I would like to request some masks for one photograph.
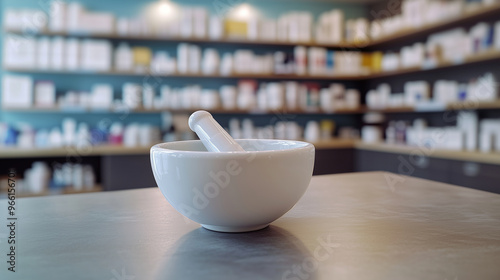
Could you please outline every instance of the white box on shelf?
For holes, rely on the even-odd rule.
[[[3,62],[5,67],[33,69],[36,65],[36,44],[37,40],[31,36],[5,35],[5,39],[3,55]]]
[[[54,70],[60,70],[64,69],[65,57],[65,48],[66,40],[62,37],[57,36],[57,37],[52,38],[51,44],[50,55],[50,68]]]
[[[34,94],[34,101],[36,107],[44,107],[51,108],[55,106],[56,104],[56,91],[54,83],[50,81],[39,81],[35,83]]]
[[[426,81],[416,81],[412,82],[409,82],[405,83],[404,87],[405,95],[405,105],[410,106],[415,106],[417,103],[428,100],[430,95],[430,87],[428,82]]]
[[[92,88],[90,104],[91,107],[95,109],[110,109],[112,105],[113,101],[113,89],[111,85],[109,84],[95,84]]]
[[[2,108],[30,108],[33,104],[33,79],[29,76],[8,75],[4,75],[2,81]]]
[[[61,32],[66,31],[67,27],[67,21],[66,17],[67,13],[67,6],[66,2],[60,1],[51,1],[50,6],[49,19],[50,17],[49,23],[49,27],[50,31],[55,32]]]
[[[133,83],[125,83],[122,88],[122,100],[123,104],[128,108],[126,109],[136,109],[141,106],[142,102],[142,89],[141,85]]]
[[[259,38],[260,40],[269,41],[276,41],[277,39],[277,34],[276,36],[277,30],[277,24],[275,20],[262,20],[260,21]]]
[[[477,112],[468,112],[460,111],[457,120],[457,127],[463,131],[464,135],[465,145],[465,149],[469,151],[474,151],[477,149],[478,133],[478,117]]]
[[[87,39],[82,42],[82,69],[88,71],[110,71],[111,67],[112,47],[110,42],[105,40],[99,40]]]
[[[181,18],[180,33],[181,37],[188,38],[193,37],[194,13],[193,8],[184,7],[180,10],[181,14],[180,16]]]
[[[20,13],[21,15],[21,11],[10,9],[6,9],[4,13],[3,22],[4,28],[7,30],[21,30],[22,28],[22,23]]]
[[[201,64],[201,49],[200,47],[195,45],[191,45],[189,49],[189,73],[196,74],[200,72]]]
[[[300,12],[298,16],[299,36],[298,40],[301,42],[307,42],[311,41],[312,37],[313,15],[309,12]]]
[[[131,49],[128,44],[124,43],[120,43],[120,44],[115,51],[114,56],[114,69],[117,71],[123,72],[132,71],[134,62],[133,61],[133,54]]]
[[[495,23],[494,28],[494,47],[498,50],[500,50],[500,21],[499,21]]]
[[[177,50],[177,69],[179,73],[184,74],[188,73],[189,69],[190,51],[190,45],[185,43],[182,43],[178,45]]]
[[[220,17],[213,15],[210,17],[209,28],[209,38],[213,40],[217,40],[222,38],[224,34],[223,20]]]

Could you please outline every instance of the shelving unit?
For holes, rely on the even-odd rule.
[[[478,7],[472,10],[466,11],[461,15],[457,17],[447,19],[433,23],[427,24],[417,28],[409,28],[400,30],[392,34],[372,40],[365,46],[371,48],[380,46],[384,44],[389,44],[394,41],[407,39],[413,36],[429,34],[435,32],[441,31],[459,25],[482,20],[485,18],[497,15],[500,13],[500,3],[496,3],[483,7]]]
[[[330,81],[364,81],[372,79],[392,77],[426,71],[441,70],[454,67],[465,66],[477,63],[495,61],[500,60],[500,50],[492,50],[487,51],[471,55],[460,61],[450,62],[442,62],[436,65],[404,68],[391,71],[371,72],[351,74],[342,73],[331,75],[312,75],[272,74],[243,74],[221,75],[189,74],[161,74],[150,72],[124,72],[114,71],[100,72],[53,70],[30,69],[18,68],[4,68],[4,70],[13,72],[34,74],[75,75],[99,75],[122,76],[148,76],[166,78],[204,78],[211,79],[215,78],[220,79],[246,79],[269,80],[302,80],[319,81],[323,80]]]
[[[309,47],[341,48],[346,49],[359,49],[372,48],[398,40],[406,39],[416,35],[433,33],[462,24],[479,21],[485,18],[500,14],[500,3],[494,3],[488,6],[476,8],[465,12],[460,16],[442,20],[434,23],[426,24],[420,27],[403,29],[391,34],[365,42],[343,42],[336,44],[319,43],[311,41],[306,42],[296,41],[298,42],[276,41],[252,40],[237,38],[224,38],[216,40],[205,38],[179,37],[162,37],[150,35],[148,36],[123,36],[116,34],[90,34],[43,31],[39,32],[33,31],[26,32],[22,30],[4,30],[5,33],[9,33],[23,35],[27,34],[37,36],[56,36],[103,39],[118,40],[143,41],[178,42],[195,43],[225,44],[238,45],[256,45],[279,46],[294,46],[299,45]]]
[[[366,143],[359,140],[349,139],[331,139],[333,140],[323,141],[313,143],[317,150],[340,149],[351,149],[368,150],[395,153],[411,154],[417,151],[423,151],[426,156],[446,159],[471,161],[494,164],[500,164],[500,153],[485,153],[478,151],[464,151],[452,150],[432,149],[403,145],[397,145],[382,143]],[[103,156],[126,155],[148,155],[150,151],[150,147],[130,147],[106,145],[94,146],[79,150],[74,147],[42,149],[32,149],[4,148],[0,149],[0,158],[15,158],[46,157],[63,157],[77,153],[81,156]]]

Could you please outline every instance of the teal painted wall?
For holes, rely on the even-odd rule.
[[[182,1],[171,1],[183,5],[195,5],[207,7],[214,14],[221,9],[228,7],[233,3],[237,4],[247,2],[259,10],[262,15],[271,18],[275,18],[286,12],[300,10],[306,10],[312,12],[316,17],[321,13],[338,7],[343,10],[347,18],[366,16],[367,10],[363,5],[348,3],[331,3],[320,0],[315,1],[299,0],[251,0],[247,1],[235,0],[184,0]],[[25,122],[31,124],[36,128],[47,128],[59,125],[63,117],[71,117],[79,121],[88,122],[92,127],[102,120],[111,121],[121,121],[125,123],[138,122],[146,122],[157,125],[161,123],[159,114],[132,114],[121,120],[122,115],[105,113],[79,114],[57,113],[50,114],[42,113],[30,113],[8,112],[0,111],[0,121],[11,123]],[[59,95],[69,90],[89,90],[94,83],[109,83],[113,85],[116,97],[120,96],[121,86],[126,82],[143,83],[144,77],[130,77],[87,75],[62,75],[40,74],[28,74],[33,76],[35,80],[54,80]],[[154,1],[122,0],[80,0],[89,11],[109,11],[118,16],[132,17],[136,15],[146,6]],[[193,84],[199,84],[206,88],[218,88],[223,84],[236,84],[237,80],[202,79],[197,80],[182,78],[162,78],[160,83],[178,87]],[[51,0],[1,0],[0,5],[0,19],[2,19],[4,10],[8,8],[18,9],[23,8],[39,9],[45,11],[49,10]],[[175,55],[176,43],[150,42],[129,42],[131,46],[140,45],[150,47],[154,50],[166,50]],[[348,116],[335,117],[339,124],[353,125],[353,118]],[[277,49],[288,49],[281,47],[248,47],[257,52],[266,52]],[[293,119],[303,124],[309,119],[320,119],[324,116],[300,116]],[[221,53],[235,50],[239,46],[217,46]],[[265,124],[269,122],[270,117],[253,117],[257,123]],[[225,123],[230,116],[218,116],[219,121]],[[2,34],[0,36],[0,51],[3,46]],[[121,41],[117,40],[112,42],[116,45]],[[1,70],[0,75],[7,73]],[[204,44],[199,44],[204,48]]]

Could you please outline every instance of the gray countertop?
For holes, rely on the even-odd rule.
[[[304,196],[292,210],[263,230],[250,233],[232,234],[211,232],[185,219],[169,205],[158,189],[146,189],[37,198],[17,199],[16,256],[16,273],[7,270],[7,200],[0,200],[1,235],[0,244],[1,260],[0,279],[96,279],[111,280],[156,279],[337,279],[429,279],[450,280],[473,279],[500,279],[500,195],[386,173],[376,172],[321,176],[313,177],[310,187]]]

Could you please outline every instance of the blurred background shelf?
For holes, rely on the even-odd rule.
[[[103,190],[102,186],[98,185],[95,186],[91,188],[86,188],[78,190],[72,187],[68,187],[60,189],[55,191],[51,190],[47,190],[40,193],[30,193],[24,192],[16,193],[16,198],[38,197],[43,196],[59,195],[74,194],[90,193],[103,191]],[[2,193],[0,196],[0,198],[6,198],[7,196],[6,194]]]
[[[417,147],[405,145],[378,143],[365,143],[360,141],[355,144],[356,149],[400,154],[411,155],[418,157],[422,156],[429,157],[453,160],[477,162],[491,164],[500,164],[500,153],[498,152],[485,153],[478,151],[447,150],[422,147]]]
[[[140,147],[128,147],[117,145],[98,145],[100,146],[76,147],[48,148],[44,149],[26,149],[13,147],[5,148],[7,147],[0,148],[0,158],[18,158],[22,157],[26,158],[39,157],[61,157],[78,155],[81,156],[100,156],[123,155],[149,155],[150,150],[150,146]],[[313,143],[317,149],[348,148],[352,148],[356,140],[346,139],[332,139]]]
[[[363,150],[409,154],[420,152],[426,156],[447,159],[471,161],[494,164],[500,164],[500,153],[485,153],[477,151],[446,150],[440,149],[428,149],[424,147],[418,147],[380,143],[366,143],[358,140],[348,139],[333,139],[313,143],[317,150],[338,149],[348,149],[353,148]],[[99,146],[92,146],[79,148],[73,147],[42,149],[0,148],[0,158],[39,157],[56,157],[73,156],[77,154],[80,156],[101,156],[124,155],[149,155],[150,147],[128,147],[112,145],[103,145]]]
[[[7,67],[3,69],[6,71],[19,73],[38,74],[69,75],[94,75],[125,76],[146,76],[166,78],[200,78],[211,79],[215,78],[220,79],[245,79],[278,80],[326,80],[330,81],[337,80],[361,80],[369,77],[369,74],[364,75],[356,74],[344,74],[322,75],[301,75],[279,74],[243,74],[221,75],[191,74],[161,74],[148,71],[144,72],[131,72],[109,71],[102,72],[86,71],[47,70],[39,69],[32,69]]]
[[[372,48],[390,45],[392,43],[399,41],[407,40],[420,35],[428,35],[432,33],[441,31],[458,26],[467,24],[471,22],[477,22],[489,18],[498,16],[500,13],[500,3],[494,3],[484,6],[479,6],[473,9],[464,12],[461,15],[441,21],[424,25],[418,28],[408,28],[395,32],[392,34],[375,39],[370,41],[366,46]]]
[[[161,74],[150,72],[127,72],[113,71],[99,72],[79,71],[51,70],[4,67],[5,71],[21,73],[36,74],[73,75],[99,75],[122,76],[146,76],[166,78],[180,78],[233,79],[247,79],[270,80],[303,80],[318,81],[323,80],[332,81],[358,81],[399,76],[404,75],[437,70],[441,70],[454,67],[465,66],[478,63],[495,61],[500,60],[500,50],[491,49],[491,50],[471,55],[463,60],[452,62],[443,62],[436,65],[415,67],[393,70],[395,71],[385,71],[360,74],[361,73],[351,74],[313,75],[268,74],[233,74],[227,76],[223,75],[187,74]]]
[[[5,29],[4,33],[21,35],[42,36],[55,36],[81,38],[107,39],[112,40],[135,41],[144,41],[180,43],[190,43],[211,44],[216,45],[223,44],[227,45],[272,46],[282,47],[287,46],[292,47],[296,46],[315,47],[321,47],[339,49],[359,49],[359,44],[345,42],[336,44],[321,43],[309,41],[308,42],[302,41],[293,42],[285,41],[274,41],[252,40],[237,38],[228,38],[214,39],[206,38],[184,37],[163,37],[151,35],[147,36],[124,36],[116,34],[100,34],[78,33],[56,32],[45,31],[41,32],[26,30],[13,30]]]

